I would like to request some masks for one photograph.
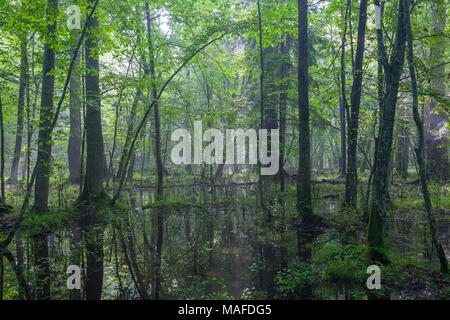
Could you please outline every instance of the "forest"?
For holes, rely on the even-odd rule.
[[[450,97],[447,91],[450,35],[445,0],[0,0],[0,300],[435,300],[450,300],[448,261],[450,254],[450,186],[449,167]]]

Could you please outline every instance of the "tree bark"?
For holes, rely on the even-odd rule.
[[[103,143],[101,116],[101,109],[99,79],[99,63],[98,52],[99,24],[97,15],[93,15],[91,19],[86,22],[87,34],[85,44],[86,76],[85,74],[86,99],[86,173],[83,192],[80,198],[87,204],[94,204],[94,209],[87,207],[83,208],[88,211],[92,210],[94,212],[86,212],[87,218],[83,226],[84,228],[85,244],[87,252],[87,263],[85,288],[87,300],[101,300],[103,281],[103,227],[99,221],[98,210],[97,205],[101,205],[101,202],[95,203],[105,196],[103,187],[104,167],[105,161]],[[98,1],[92,0],[88,0],[88,7],[96,6]]]
[[[310,169],[311,165],[310,154],[310,134],[309,111],[309,105],[308,86],[309,82],[308,65],[309,54],[308,41],[308,18],[307,11],[308,9],[307,0],[298,0],[298,33],[299,37],[298,42],[298,90],[299,104],[298,108],[299,112],[299,163],[297,183],[297,210],[302,219],[302,223],[310,224],[313,215],[311,197],[311,174]]]
[[[346,96],[346,86],[345,65],[346,67],[345,58],[345,48],[346,42],[347,24],[348,18],[350,14],[349,11],[351,7],[351,0],[347,0],[346,10],[345,15],[345,22],[343,34],[341,40],[341,59],[340,63],[341,67],[340,70],[341,84],[340,107],[341,136],[341,159],[340,163],[341,177],[346,176],[347,170],[347,157],[346,134],[346,111],[348,114],[348,104]]]
[[[406,106],[401,106],[399,112],[399,119],[397,127],[397,140],[396,153],[395,166],[396,172],[401,178],[406,179],[408,176],[409,150],[409,126],[408,115]]]
[[[348,131],[348,163],[346,179],[346,185],[345,200],[347,205],[356,208],[357,202],[357,153],[359,114],[362,86],[362,66],[364,54],[365,36],[365,32],[367,17],[367,0],[360,0],[358,32],[355,65],[355,71],[351,94],[350,121]]]
[[[81,98],[82,94],[80,85],[81,81],[79,69],[80,61],[78,53],[74,63],[73,72],[70,81],[70,129],[68,145],[69,180],[70,183],[75,184],[79,184],[81,181],[81,145],[82,141],[81,126]],[[74,51],[76,47],[76,41],[79,34],[75,29],[71,31],[71,40],[74,41]]]
[[[45,43],[43,69],[40,114],[38,148],[35,189],[35,209],[38,214],[48,213],[49,182],[51,163],[51,130],[53,115],[53,102],[55,77],[52,73],[55,68],[55,52],[54,47],[56,40],[58,0],[47,0],[47,31]],[[42,225],[42,231],[34,235],[35,255],[35,263],[37,271],[37,298],[45,300],[50,298],[50,273],[47,232]]]
[[[146,14],[147,30],[150,66],[151,94],[154,105],[155,135],[155,153],[157,173],[156,198],[159,201],[163,200],[163,165],[161,155],[161,140],[160,125],[159,106],[157,102],[158,98],[156,87],[155,64],[154,51],[152,37],[150,11],[148,1],[146,1],[145,6]],[[153,299],[158,300],[160,296],[161,288],[161,266],[163,239],[164,226],[162,209],[158,208],[156,220],[158,230],[157,233],[155,260],[155,278],[153,286]]]
[[[135,98],[131,107],[128,123],[127,132],[125,142],[122,148],[121,156],[117,173],[117,177],[120,178],[124,170],[127,155],[130,148],[134,126],[136,118],[137,108],[142,96],[142,91],[141,84],[137,86]],[[132,159],[130,159],[130,166],[133,165]],[[144,73],[147,74],[147,72]]]
[[[279,120],[280,138],[279,170],[280,186],[280,191],[283,192],[285,191],[285,185],[284,166],[286,150],[286,120],[288,91],[289,85],[288,81],[289,71],[290,67],[291,67],[289,54],[290,48],[290,37],[288,33],[286,33],[286,39],[282,42],[280,50],[281,51],[282,59],[280,76],[281,84],[280,91],[281,89],[280,98]]]
[[[16,183],[18,179],[18,173],[21,154],[23,132],[24,120],[24,115],[25,97],[26,91],[28,84],[28,72],[27,49],[27,42],[26,35],[23,35],[20,40],[21,56],[20,69],[19,92],[18,102],[17,109],[17,126],[15,144],[12,164],[11,168],[10,183]]]
[[[395,114],[400,76],[403,68],[405,51],[406,32],[405,27],[404,6],[403,1],[399,1],[399,6],[397,27],[394,47],[392,50],[390,62],[388,60],[383,40],[383,35],[381,30],[377,30],[378,51],[379,59],[383,64],[385,72],[385,76],[386,90],[383,97],[383,110],[382,110],[376,156],[376,169],[374,173],[374,189],[371,196],[371,202],[369,206],[369,219],[365,255],[369,261],[376,261],[387,264],[388,260],[384,252],[384,221],[386,213],[386,197],[388,189],[388,176],[391,159],[391,155]],[[379,0],[374,0],[375,5],[379,6]]]
[[[415,150],[418,164],[423,196],[424,197],[425,207],[427,211],[433,245],[436,250],[438,258],[440,262],[440,271],[445,274],[448,274],[448,263],[444,249],[437,234],[436,225],[427,182],[426,168],[424,158],[424,132],[423,123],[420,117],[418,109],[418,93],[416,76],[413,52],[413,43],[412,32],[410,23],[409,0],[402,0],[405,4],[405,11],[407,31],[408,53],[408,61],[411,81],[413,100],[413,116],[418,132],[418,139],[417,146]]]
[[[449,172],[449,166],[447,146],[450,141],[448,134],[446,113],[443,108],[441,103],[437,99],[433,97],[430,102],[429,111],[429,131],[426,140],[426,146],[429,175],[438,180],[447,181]],[[432,17],[434,25],[434,34],[436,34],[439,40],[433,42],[431,50],[431,64],[436,67],[432,69],[432,76],[431,85],[436,91],[436,96],[442,97],[446,97],[446,70],[444,60],[446,40],[442,34],[445,30],[446,16],[446,6],[445,1],[437,1],[432,3]]]

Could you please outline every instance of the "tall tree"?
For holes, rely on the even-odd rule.
[[[131,108],[128,120],[126,137],[125,142],[122,148],[122,152],[117,173],[117,177],[120,178],[124,170],[125,165],[128,152],[129,151],[135,125],[137,109],[139,103],[142,97],[142,79],[138,78],[139,82],[136,91],[135,97],[133,102]],[[144,76],[147,77],[149,73],[149,68],[147,64],[145,64],[145,59],[144,55],[141,58],[142,63],[145,65],[144,70]],[[139,35],[137,41],[138,45],[141,42]],[[130,160],[130,166],[134,163]],[[129,172],[132,171],[129,167]],[[131,60],[130,63],[131,66]]]
[[[369,206],[369,220],[365,255],[370,261],[389,262],[384,252],[384,221],[386,213],[386,201],[388,182],[387,180],[390,167],[393,136],[393,132],[400,76],[402,72],[404,62],[406,34],[404,8],[404,2],[400,0],[398,5],[399,9],[398,12],[394,46],[391,52],[390,60],[388,59],[381,29],[377,29],[378,58],[383,65],[385,76],[385,91],[383,95],[383,108],[381,111],[381,116],[379,128],[379,135],[376,153],[373,191],[371,195],[371,202]],[[379,0],[374,0],[374,4],[379,7]]]
[[[409,114],[406,106],[399,106],[398,115],[399,119],[397,127],[396,126],[397,136],[396,150],[395,165],[396,173],[405,180],[408,176],[409,150],[409,122],[408,118]]]
[[[150,75],[151,87],[151,100],[154,105],[155,138],[155,154],[157,174],[156,197],[158,201],[163,201],[163,166],[161,154],[161,135],[159,110],[157,89],[156,88],[155,62],[154,49],[152,37],[152,21],[150,17],[150,11],[148,1],[146,1],[145,5],[147,28],[147,35],[149,54]],[[158,208],[156,220],[157,228],[157,234],[155,258],[155,275],[153,287],[153,299],[159,299],[161,288],[161,266],[164,225],[162,208]]]
[[[28,84],[28,72],[27,49],[27,38],[25,33],[20,36],[20,49],[21,53],[20,66],[19,93],[17,107],[17,120],[16,135],[14,151],[13,159],[11,168],[10,183],[16,183],[18,178],[18,172],[20,159],[21,155],[22,141],[24,122],[24,115],[25,97]]]
[[[1,152],[0,157],[0,203],[2,207],[0,209],[0,217],[2,217],[5,210],[5,191],[4,174],[5,160],[4,162],[5,148],[4,122],[3,107],[1,96],[1,86],[0,89],[0,141]],[[4,258],[0,255],[0,263],[2,263],[3,263],[2,259]],[[2,264],[2,268],[3,268],[3,264]]]
[[[97,300],[101,299],[103,283],[103,229],[101,221],[102,217],[99,211],[100,206],[104,205],[102,198],[106,196],[103,188],[104,166],[104,154],[101,115],[101,105],[99,81],[99,47],[98,43],[99,35],[99,23],[97,14],[94,14],[91,19],[86,22],[85,60],[86,66],[85,84],[86,88],[86,171],[84,186],[80,199],[83,204],[85,219],[83,224],[85,244],[87,255],[86,284],[85,282],[86,299],[91,300]],[[88,0],[88,7],[95,9],[99,0]]]
[[[429,105],[429,132],[426,132],[426,145],[429,174],[439,180],[447,181],[449,173],[449,165],[447,147],[449,142],[447,124],[447,118],[446,113],[443,109],[442,101],[446,95],[446,65],[444,57],[445,53],[446,41],[445,36],[442,35],[445,29],[446,19],[446,1],[438,0],[440,1],[432,1],[432,10],[433,32],[437,35],[438,40],[433,42],[431,50],[432,77],[431,82],[432,86],[435,91]]]
[[[347,26],[349,22],[349,15],[351,18],[351,13],[349,12],[351,7],[351,0],[347,0],[345,15],[344,20],[344,28],[343,33],[341,39],[341,50],[340,73],[340,79],[341,83],[340,92],[340,106],[341,138],[341,155],[340,168],[342,177],[346,176],[347,170],[347,156],[346,133],[346,124],[347,120],[346,115],[349,115],[349,108],[347,99],[346,94],[346,78],[345,69],[346,65],[345,60],[346,34],[347,36]]]
[[[45,37],[45,41],[44,58],[42,72],[42,87],[40,111],[38,146],[35,189],[35,197],[34,208],[39,215],[48,212],[49,183],[50,176],[52,140],[51,139],[51,130],[53,115],[53,103],[55,78],[54,74],[55,64],[55,53],[58,7],[58,0],[47,0],[47,31]],[[36,294],[38,299],[50,299],[50,279],[48,241],[48,231],[42,226],[42,231],[34,235],[35,255],[35,261],[37,272],[37,285],[38,289]]]
[[[299,214],[302,218],[302,223],[309,224],[312,222],[313,214],[311,196],[311,179],[310,140],[309,102],[308,88],[309,82],[308,60],[309,58],[308,37],[308,7],[307,0],[298,0],[298,90],[299,132],[299,163],[297,185],[297,209]]]
[[[279,166],[280,189],[281,193],[285,191],[285,184],[284,165],[286,153],[286,120],[287,106],[289,83],[289,71],[291,66],[290,61],[289,53],[290,49],[290,36],[288,32],[284,35],[286,36],[285,40],[281,43],[280,52],[282,56],[281,59],[282,59],[280,73],[280,79],[281,83],[280,88],[281,92],[279,98],[280,102],[279,113],[280,143]]]
[[[424,129],[423,122],[420,116],[418,108],[418,91],[413,50],[414,50],[412,33],[410,21],[409,0],[403,0],[405,4],[404,11],[405,9],[405,19],[406,19],[408,51],[407,55],[411,80],[413,103],[413,116],[417,129],[418,136],[417,137],[417,146],[415,150],[419,169],[419,173],[425,205],[427,211],[433,245],[437,253],[438,258],[440,262],[440,271],[445,274],[448,274],[448,263],[446,255],[437,233],[436,225],[428,187],[425,162],[424,159]]]
[[[352,207],[356,207],[357,201],[357,152],[359,115],[362,86],[362,66],[364,54],[365,37],[365,33],[367,17],[367,0],[361,0],[360,3],[356,55],[355,60],[355,69],[351,93],[350,120],[348,130],[348,162],[346,180],[346,190],[345,195],[346,203]]]
[[[77,54],[70,82],[70,129],[68,145],[69,183],[78,184],[81,182],[81,146],[82,142],[81,123],[81,109],[82,103],[81,76],[79,68],[80,66],[80,55]],[[79,33],[77,29],[72,29],[71,31],[72,51],[76,50]]]

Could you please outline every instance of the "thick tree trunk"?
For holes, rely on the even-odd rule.
[[[358,32],[355,62],[355,71],[351,95],[351,104],[350,121],[348,131],[348,163],[346,179],[346,189],[345,196],[346,204],[356,208],[357,202],[357,149],[359,114],[362,86],[362,66],[364,54],[365,36],[365,32],[367,17],[367,0],[360,0]]]
[[[47,33],[44,54],[41,103],[40,112],[37,165],[35,191],[35,209],[39,215],[48,212],[49,183],[51,163],[51,141],[50,132],[53,115],[53,102],[55,77],[52,73],[55,68],[55,55],[54,44],[56,40],[56,34],[57,24],[56,19],[58,7],[58,0],[47,0]],[[35,244],[35,263],[37,271],[37,292],[36,294],[38,299],[50,299],[50,277],[47,233],[43,226],[42,231],[34,236]]]
[[[85,244],[87,252],[87,264],[85,289],[87,300],[101,300],[103,281],[103,226],[99,221],[100,217],[97,216],[97,205],[101,205],[101,198],[106,196],[103,188],[104,166],[105,161],[103,143],[101,116],[100,91],[99,83],[98,30],[99,23],[97,15],[93,15],[91,19],[86,22],[87,34],[85,45],[86,69],[85,83],[86,89],[86,142],[87,146],[86,151],[86,174],[83,192],[80,199],[87,204],[95,204],[94,208],[87,206],[83,210],[94,212],[84,212],[87,216],[84,225],[84,232]],[[87,4],[91,7],[96,5],[97,1],[93,0],[89,0]]]

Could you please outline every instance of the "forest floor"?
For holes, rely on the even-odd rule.
[[[328,227],[311,240],[312,259],[307,264],[297,261],[295,233],[293,229],[296,217],[295,202],[296,192],[294,180],[290,180],[283,195],[271,189],[274,198],[283,199],[285,206],[282,210],[276,203],[271,209],[275,214],[276,223],[271,230],[264,230],[261,226],[255,195],[255,182],[249,183],[249,176],[237,175],[231,180],[214,183],[214,190],[209,181],[200,181],[192,177],[166,177],[166,196],[171,199],[179,199],[190,204],[188,210],[182,206],[174,207],[165,220],[165,233],[163,259],[164,278],[163,289],[166,298],[231,299],[248,299],[267,298],[267,293],[261,290],[258,269],[261,259],[260,249],[262,244],[269,244],[275,248],[274,267],[275,299],[294,299],[298,289],[307,283],[312,289],[312,299],[365,299],[367,294],[363,287],[368,276],[359,259],[366,240],[366,224],[363,220],[363,209],[358,212],[340,209],[345,182],[336,175],[313,176],[313,197],[315,213],[323,217]],[[393,179],[389,191],[391,200],[385,226],[386,251],[392,263],[382,268],[382,291],[389,291],[391,299],[450,299],[450,277],[439,274],[439,265],[431,244],[427,216],[424,210],[420,187],[413,174],[407,181]],[[126,186],[122,200],[130,209],[138,253],[143,253],[143,234],[148,230],[152,220],[146,205],[152,202],[154,177],[143,179],[138,178]],[[430,183],[430,190],[440,237],[446,252],[450,256],[449,228],[450,224],[450,184]],[[51,207],[60,213],[68,210],[75,199],[77,187],[52,181]],[[111,231],[106,231],[110,238],[106,241],[105,286],[104,299],[114,299],[117,286],[115,264],[112,257]],[[20,206],[24,192],[24,184],[7,186],[8,202],[16,208]],[[64,285],[64,271],[55,257],[53,267],[58,270],[53,283]],[[56,236],[67,237],[65,221],[62,217]],[[360,178],[360,194],[365,194],[367,177],[363,173]],[[139,260],[143,267],[145,277],[148,266],[143,255]],[[281,247],[286,255],[287,265],[282,269]],[[60,249],[62,257],[67,255],[67,247],[54,248],[55,254]],[[189,217],[189,242],[184,236],[188,237],[186,229],[187,213]],[[130,282],[130,298],[137,297]],[[363,208],[365,197],[360,197],[359,204]],[[211,229],[214,236],[208,235]]]

